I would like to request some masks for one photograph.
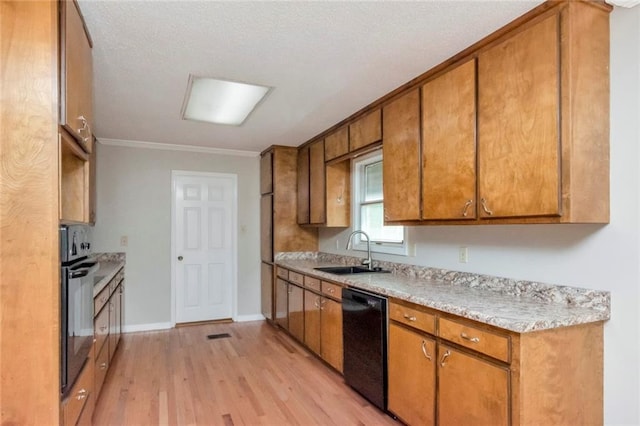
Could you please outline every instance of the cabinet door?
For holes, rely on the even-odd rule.
[[[288,301],[289,331],[297,340],[302,342],[304,339],[304,291],[302,288],[295,285],[289,284],[288,292]]]
[[[339,372],[343,372],[343,337],[342,314],[342,307],[340,303],[324,297],[321,300],[321,357]]]
[[[269,194],[267,195],[262,195],[261,198],[260,214],[261,220],[261,243],[260,247],[261,251],[261,260],[265,262],[273,262],[273,195]]]
[[[309,150],[309,188],[310,210],[310,224],[323,224],[326,222],[325,207],[325,172],[324,149],[324,140],[311,144]]]
[[[276,279],[275,306],[275,322],[284,329],[288,329],[288,283],[281,279]]]
[[[349,126],[349,145],[350,151],[354,151],[379,141],[382,139],[381,116],[381,109],[377,109],[360,118]]]
[[[95,225],[97,214],[97,183],[96,179],[97,163],[97,151],[98,147],[94,140],[92,150],[90,155],[88,169],[89,167],[88,178],[88,215],[89,213],[88,221],[90,225]]]
[[[436,344],[434,339],[391,322],[389,328],[388,359],[388,409],[409,425],[435,425],[436,365]]]
[[[321,297],[315,293],[305,290],[304,293],[304,318],[305,322],[304,333],[304,342],[308,348],[317,354],[321,354],[321,312],[320,307]]]
[[[456,350],[441,344],[438,349],[439,379],[438,419],[441,426],[480,425],[490,425],[497,426],[509,424],[509,371],[505,368],[497,366],[474,356]]]
[[[342,161],[334,164],[327,164],[325,169],[326,183],[326,221],[325,225],[329,227],[348,227],[350,223],[351,210],[350,209],[350,188],[351,184],[350,161]]]
[[[475,61],[471,60],[425,84],[422,89],[422,219],[476,219],[475,201],[476,191],[476,152],[475,137],[476,119]]]
[[[93,122],[92,80],[93,76],[91,44],[87,34],[76,1],[67,0],[62,2],[62,36],[61,45],[62,49],[61,96],[62,107],[61,112],[61,123],[81,144],[87,152],[91,151],[93,140],[91,129]]]
[[[265,194],[273,192],[273,169],[272,158],[273,156],[272,151],[267,151],[261,155],[260,164],[260,184],[261,194]]]
[[[348,127],[342,127],[331,134],[325,138],[324,146],[325,152],[325,162],[330,160],[346,154],[349,152],[349,134]]]
[[[478,60],[478,152],[480,217],[516,217],[560,215],[559,115],[559,51],[558,16],[554,15],[480,54]]]
[[[298,224],[310,224],[310,211],[309,176],[310,172],[309,157],[309,146],[298,149],[297,164],[297,220]]]
[[[266,319],[273,320],[273,267],[271,264],[262,262],[261,265],[261,312]]]
[[[384,217],[385,221],[420,220],[420,103],[419,90],[415,89],[383,108],[383,165]]]

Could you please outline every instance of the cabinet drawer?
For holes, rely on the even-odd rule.
[[[289,271],[289,281],[290,281],[301,286],[305,285],[304,284],[304,276],[301,274],[291,271]]]
[[[63,412],[63,422],[65,426],[69,425],[70,426],[76,425],[85,405],[91,396],[92,392],[93,376],[92,360],[90,358],[85,365],[78,379],[64,403]]]
[[[109,285],[108,285],[104,287],[104,288],[94,299],[94,316],[97,315],[109,299],[110,291]]]
[[[304,286],[311,289],[318,291],[320,291],[321,286],[320,284],[320,280],[316,278],[305,276],[304,279]]]
[[[96,318],[94,322],[94,333],[96,341],[95,345],[95,350],[99,352],[102,348],[106,340],[109,333],[109,309],[105,307]]]
[[[277,267],[276,270],[276,272],[277,276],[286,280],[289,278],[289,271],[286,269],[281,267]]]
[[[390,319],[394,320],[431,334],[435,334],[435,315],[421,311],[417,307],[415,308],[391,302],[389,305],[389,315]]]
[[[340,300],[342,299],[342,286],[335,284],[323,281],[322,282],[322,293],[330,297]]]
[[[95,364],[95,393],[96,397],[99,396],[100,391],[105,379],[109,366],[109,354],[108,345],[105,345],[100,352],[96,359]]]
[[[510,362],[510,340],[508,336],[495,334],[486,330],[483,330],[471,325],[459,323],[445,318],[439,318],[439,336],[445,339],[463,346],[477,351],[506,362]]]

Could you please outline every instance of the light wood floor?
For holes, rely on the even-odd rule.
[[[199,325],[156,332],[136,333],[124,335],[96,406],[93,419],[93,425],[357,425],[399,425],[393,419],[373,406],[344,383],[342,377],[306,351],[283,332],[262,321],[245,323]],[[229,333],[232,337],[213,340],[206,339],[208,334]]]

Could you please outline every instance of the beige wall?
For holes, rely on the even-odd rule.
[[[125,309],[125,330],[167,327],[171,320],[171,170],[229,173],[238,175],[238,208],[237,229],[238,265],[237,312],[240,319],[258,318],[260,314],[259,199],[259,157],[248,157],[116,146],[100,144],[98,148],[97,189],[97,222],[93,232],[94,252],[108,252],[123,251],[127,254]],[[120,236],[128,236],[128,247],[120,247]]]

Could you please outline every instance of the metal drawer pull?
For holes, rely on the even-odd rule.
[[[432,360],[432,359],[427,350],[426,346],[426,342],[424,339],[422,342],[422,351],[425,357],[430,361]]]
[[[484,211],[489,215],[492,215],[493,213],[493,211],[489,210],[486,204],[486,200],[483,198],[482,197],[481,202],[482,206]]]
[[[105,369],[107,368],[107,364],[108,363],[104,362],[100,364],[100,369],[104,370]]]
[[[477,343],[481,340],[480,339],[479,337],[469,337],[466,333],[462,332],[460,335],[461,338],[465,340],[469,341],[473,343]]]
[[[335,292],[334,288],[330,288],[332,287],[328,288],[328,292],[332,294]]]
[[[411,316],[407,314],[404,314],[403,317],[408,320],[411,321],[415,321],[418,319],[414,316]]]
[[[463,212],[462,215],[463,217],[467,217],[468,212],[468,208],[470,207],[473,202],[473,200],[469,199],[465,204],[463,208]]]
[[[451,354],[449,350],[446,350],[446,351],[443,355],[440,363],[443,368],[445,365],[445,361]]]

